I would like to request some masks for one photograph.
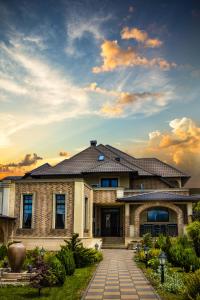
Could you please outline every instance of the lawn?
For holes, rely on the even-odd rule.
[[[96,268],[97,267],[93,265],[85,268],[77,269],[76,270],[73,276],[67,276],[66,280],[63,286],[58,287],[46,288],[42,289],[41,297],[38,297],[37,289],[34,289],[30,287],[4,287],[0,288],[0,300],[16,300],[35,299],[39,298],[40,300],[45,300],[49,299],[54,300],[79,300],[83,292],[86,288]]]

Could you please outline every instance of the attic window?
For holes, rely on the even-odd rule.
[[[105,158],[103,154],[100,154],[98,158],[98,161],[104,161],[104,157]]]

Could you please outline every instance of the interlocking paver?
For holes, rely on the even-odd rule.
[[[93,300],[100,299],[104,300],[108,299],[131,300],[145,300],[147,299],[156,300],[160,299],[153,288],[149,282],[145,277],[142,271],[138,268],[133,260],[133,251],[129,251],[120,249],[104,249],[103,252],[104,258],[97,269],[96,273],[89,286],[83,299],[87,300]]]

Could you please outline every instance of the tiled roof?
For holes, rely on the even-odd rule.
[[[108,145],[103,145],[101,144],[97,146],[91,146],[70,158],[63,161],[52,167],[49,164],[45,164],[40,167],[29,172],[28,175],[34,176],[59,175],[79,175],[87,173],[108,172],[130,172],[138,174],[140,176],[156,176],[169,177],[178,176],[187,177],[187,175],[176,169],[156,159],[137,159],[122,151],[113,147]],[[98,158],[102,154],[105,158],[100,162]]]
[[[106,147],[116,153],[116,155],[122,156],[124,158],[131,163],[136,165],[144,170],[145,170],[153,175],[155,175],[165,177],[189,177],[188,175],[177,169],[161,161],[156,158],[142,158],[138,159],[133,157],[126,153],[109,145],[106,145]]]
[[[23,177],[21,176],[7,176],[3,178],[2,181],[4,180],[8,180],[15,181],[19,180]]]
[[[137,194],[135,195],[127,196],[120,198],[117,199],[117,201],[124,202],[128,202],[147,201],[188,201],[197,202],[195,201],[200,201],[200,195],[190,196],[192,195],[183,195],[174,193],[164,192],[147,192],[149,193],[144,192],[144,193]]]

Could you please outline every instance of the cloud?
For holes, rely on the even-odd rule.
[[[72,15],[74,16],[69,18],[66,26],[67,28],[67,45],[65,49],[66,53],[69,55],[80,55],[80,51],[81,50],[76,47],[76,42],[88,34],[90,34],[93,38],[95,42],[99,42],[103,40],[105,38],[105,34],[103,30],[102,29],[102,25],[107,21],[111,19],[111,15],[103,16],[102,17],[97,15],[96,15],[89,17],[91,18],[80,16],[77,12]]]
[[[200,172],[199,168],[200,162],[200,126],[191,119],[186,117],[174,119],[169,122],[169,130],[162,132],[159,130],[154,131],[149,133],[149,140],[146,141],[146,144],[143,143],[139,145],[130,148],[134,155],[137,155],[147,157],[157,157],[164,161],[173,165],[193,176],[193,178],[190,182],[190,186],[199,184],[200,176]]]
[[[128,8],[129,13],[133,13],[135,10],[134,6],[129,6],[129,10]]]
[[[59,156],[64,157],[69,157],[70,155],[70,153],[66,151],[60,151],[59,154]]]
[[[37,163],[37,161],[42,160],[43,158],[39,156],[35,153],[32,154],[34,155],[28,154],[24,155],[26,156],[19,162],[17,163],[9,163],[2,166],[8,168],[13,167],[19,167],[17,168],[25,167],[33,165]]]
[[[103,60],[103,64],[101,66],[95,67],[93,69],[93,73],[97,73],[106,72],[112,71],[120,67],[133,67],[137,66],[150,67],[157,67],[163,70],[168,70],[171,68],[176,66],[176,64],[174,63],[167,62],[167,61],[161,58],[155,58],[149,59],[143,56],[140,56],[136,49],[132,47],[128,47],[127,49],[122,49],[119,45],[117,41],[112,41],[106,40],[102,43],[101,48],[101,56]]]
[[[2,89],[10,93],[16,94],[19,95],[25,95],[27,93],[27,89],[24,87],[18,84],[17,83],[10,80],[4,79],[5,78],[0,78],[0,89]]]
[[[101,106],[98,114],[102,115],[106,117],[121,117],[129,115],[129,114],[141,112],[142,107],[144,113],[148,113],[155,112],[155,109],[158,108],[162,109],[168,102],[171,96],[166,92],[128,92],[113,90],[108,90],[100,87],[94,82],[89,85],[85,90],[109,97],[109,100],[104,102]]]
[[[160,47],[163,43],[163,42],[156,38],[149,38],[148,33],[145,31],[141,30],[137,28],[131,28],[125,27],[121,32],[121,38],[129,40],[130,39],[134,39],[138,42],[144,44],[145,47],[155,48],[156,47]]]

